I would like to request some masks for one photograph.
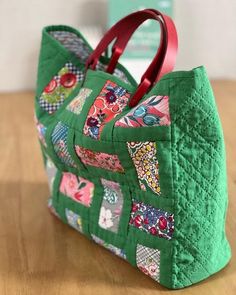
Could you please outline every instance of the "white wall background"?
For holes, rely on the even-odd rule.
[[[98,25],[104,28],[106,24],[107,0],[101,0],[94,1],[86,0],[71,0],[67,1],[61,0],[0,0],[0,71],[1,75],[0,84],[0,91],[15,91],[20,90],[33,89],[35,85],[37,62],[42,27],[51,24],[67,24],[78,28],[82,25]],[[179,36],[179,52],[176,69],[189,69],[202,64],[206,66],[209,74],[211,78],[236,78],[236,0],[175,0],[174,17],[176,23]]]

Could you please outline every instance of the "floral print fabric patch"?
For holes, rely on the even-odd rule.
[[[65,208],[65,212],[68,224],[72,226],[73,228],[82,233],[83,233],[82,226],[82,220],[80,216],[80,215],[77,214],[67,208]]]
[[[105,124],[112,120],[115,117],[122,112],[122,111],[127,104],[131,94],[127,92],[127,90],[119,86],[115,83],[111,81],[107,81],[104,86],[102,90],[98,96],[95,100],[89,111],[85,125],[83,131],[85,135],[97,140],[99,139],[103,128],[104,128]]]
[[[160,281],[160,252],[158,249],[154,249],[138,244],[137,243],[136,256],[136,263],[139,269],[144,273],[149,276],[153,279],[158,282]]]
[[[120,249],[111,244],[110,244],[99,238],[93,234],[91,234],[93,240],[98,244],[104,247],[112,252],[118,256],[124,259],[126,259],[126,255],[123,249]]]
[[[38,134],[39,141],[41,142],[44,147],[48,147],[47,146],[45,138],[46,130],[47,128],[41,123],[36,119],[36,118],[35,116],[35,121]]]
[[[76,86],[78,82],[82,80],[84,76],[83,72],[73,65],[72,63],[68,62],[58,73],[57,75],[52,78],[52,79],[45,88],[39,99],[39,103],[42,109],[46,111],[51,114],[58,110],[65,100]]]
[[[91,204],[94,192],[94,184],[88,180],[81,177],[77,177],[77,176],[73,174],[68,172],[64,172],[62,176],[61,182],[60,185],[60,192],[69,197],[73,200],[82,204],[88,208]]]
[[[52,141],[54,148],[55,151],[57,155],[61,160],[63,163],[71,167],[76,167],[76,165],[74,161],[68,151],[67,142],[67,137],[69,129],[69,127],[61,122],[59,122],[55,127],[52,133]]]
[[[152,96],[141,103],[127,114],[116,122],[114,126],[127,127],[138,127],[161,126],[170,126],[169,103],[169,96]]]
[[[132,159],[135,166],[140,186],[142,190],[146,191],[148,186],[156,194],[160,195],[159,172],[158,159],[157,161],[156,155],[157,151],[156,150],[156,142],[128,142],[127,145],[129,153]]]
[[[83,88],[81,88],[77,96],[70,102],[66,108],[68,110],[78,115],[81,113],[83,106],[87,98],[88,98],[92,91],[91,89]]]
[[[76,153],[80,159],[85,165],[89,165],[105,169],[116,172],[123,173],[124,173],[124,170],[121,164],[117,155],[115,155],[99,152],[95,152],[91,150],[76,145],[75,148]]]
[[[160,209],[152,207],[151,205],[143,204],[145,203],[133,200],[132,208],[131,213],[129,224],[135,227],[160,238],[171,239],[174,231],[174,215]]]
[[[119,183],[104,179],[100,179],[104,189],[104,191],[103,199],[100,211],[99,220],[99,226],[103,228],[104,229],[109,230],[114,232],[118,232],[119,223],[122,209],[123,205],[123,196]]]

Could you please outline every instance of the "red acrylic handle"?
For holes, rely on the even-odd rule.
[[[145,20],[150,19],[156,20],[160,23],[161,31],[161,36],[160,45],[156,55],[146,71],[143,75],[140,83],[136,91],[132,97],[129,103],[131,107],[137,104],[138,102],[149,89],[155,83],[165,74],[173,70],[176,58],[178,42],[176,30],[174,24],[170,18],[156,10],[152,9],[146,9],[131,14],[123,18],[110,29],[104,36],[88,59],[86,66],[95,69],[97,63],[100,57],[114,39],[115,41],[112,50],[113,53],[107,68],[107,72],[112,73],[117,63],[120,56],[123,52],[129,40],[134,32]]]

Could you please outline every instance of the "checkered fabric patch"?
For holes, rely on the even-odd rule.
[[[84,73],[71,63],[71,62],[67,62],[63,67],[58,73],[58,74],[54,76],[45,88],[39,99],[39,103],[42,109],[46,111],[51,114],[58,110],[65,100],[80,81],[82,81],[84,77]]]
[[[54,146],[54,149],[57,155],[61,160],[63,163],[67,165],[72,167],[76,167],[76,165],[74,161],[68,151],[67,144],[67,138],[69,127],[64,124],[61,122],[59,122],[55,127],[52,134],[52,142]]]
[[[147,275],[158,282],[160,281],[160,252],[158,249],[154,249],[144,246],[140,244],[137,244],[136,255],[136,263],[139,269]]]

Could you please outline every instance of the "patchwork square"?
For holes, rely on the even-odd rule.
[[[66,108],[68,110],[78,115],[80,114],[83,108],[84,104],[86,100],[89,96],[91,94],[92,90],[87,88],[81,88],[77,96],[70,102]]]
[[[105,125],[122,112],[122,111],[129,101],[130,95],[126,89],[120,86],[113,82],[108,80],[105,84],[102,90],[98,96],[95,100],[89,111],[84,127],[83,131],[86,136],[89,136],[94,139],[98,140]]]
[[[67,62],[63,67],[52,79],[44,89],[39,99],[39,103],[42,109],[51,114],[58,110],[65,100],[71,93],[74,88],[75,88],[79,81],[83,80],[84,75],[82,71],[81,71],[75,66],[71,62]]]
[[[119,183],[104,179],[100,179],[103,186],[104,190],[103,200],[101,206],[98,225],[104,229],[114,232],[118,232],[119,223],[123,205],[123,196]]]
[[[40,142],[41,142],[44,147],[48,147],[47,146],[45,138],[46,130],[47,128],[41,123],[36,119],[36,118],[35,116],[36,129],[38,134],[38,138]]]
[[[104,247],[112,252],[118,256],[124,259],[126,259],[126,255],[124,250],[116,247],[113,245],[106,242],[93,234],[91,234],[93,240],[98,244]]]
[[[128,151],[132,159],[135,166],[140,186],[141,189],[145,191],[149,188],[158,195],[160,195],[159,172],[159,166],[158,161],[156,156],[157,152],[156,147],[156,142],[127,142]]]
[[[162,126],[170,126],[169,103],[169,96],[152,96],[145,100],[129,112],[123,117],[118,120],[115,124],[115,126],[126,127],[124,128],[131,127],[139,127]]]
[[[80,216],[80,215],[77,214],[67,208],[65,208],[65,212],[68,224],[81,233],[83,233],[82,224],[82,220]]]
[[[69,127],[61,122],[59,122],[55,127],[52,133],[51,138],[52,136],[52,141],[54,148],[55,151],[57,155],[63,163],[71,167],[76,167],[76,165],[74,161],[68,151],[67,142],[67,137],[69,129]]]
[[[101,152],[96,152],[77,145],[76,144],[75,149],[76,153],[80,159],[80,161],[84,163],[86,165],[90,165],[96,167],[102,168],[108,170],[121,173],[124,173],[124,170],[117,155],[109,154]]]
[[[136,256],[136,263],[138,268],[144,273],[149,276],[153,279],[158,282],[160,282],[160,257],[161,253],[158,249],[154,249],[138,244],[137,243]]]
[[[47,155],[46,162],[45,166],[48,179],[49,188],[51,196],[53,193],[53,186],[55,178],[57,171],[58,171],[56,167],[50,158]]]
[[[133,200],[131,214],[129,224],[132,226],[152,235],[156,236],[170,240],[172,237],[174,230],[174,215],[165,211],[135,200]]]
[[[88,208],[91,204],[94,193],[94,184],[88,180],[81,177],[77,177],[77,176],[73,174],[68,172],[63,172],[62,177],[59,190],[60,190],[60,192],[68,197],[69,197],[74,201],[80,203]]]

